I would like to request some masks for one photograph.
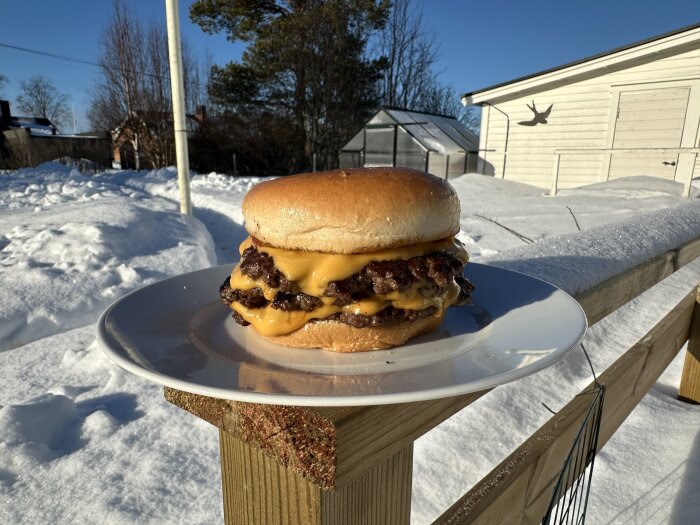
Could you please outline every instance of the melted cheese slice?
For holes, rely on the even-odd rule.
[[[366,315],[374,315],[389,306],[402,309],[421,310],[434,305],[437,309],[437,316],[455,300],[459,293],[459,286],[452,281],[446,294],[436,297],[424,298],[420,292],[421,283],[415,283],[406,293],[393,292],[380,296],[376,295],[345,306],[334,305],[335,298],[322,296],[329,283],[345,279],[358,272],[372,261],[391,260],[404,260],[438,251],[448,251],[466,264],[468,256],[461,244],[453,239],[444,240],[362,254],[331,254],[316,252],[293,251],[265,246],[256,246],[257,250],[266,253],[273,258],[275,266],[290,281],[294,281],[301,292],[320,298],[324,304],[311,312],[278,310],[268,307],[249,309],[238,303],[233,302],[230,306],[264,336],[274,336],[286,334],[294,331],[313,319],[322,319],[334,314],[343,312]],[[231,288],[244,290],[261,288],[266,299],[272,301],[280,289],[269,286],[265,283],[242,274],[237,264],[231,275],[230,284]],[[249,236],[240,246],[240,254],[254,243]]]

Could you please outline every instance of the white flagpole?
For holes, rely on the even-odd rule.
[[[167,25],[170,70],[176,153],[178,177],[178,183],[180,194],[180,210],[183,214],[192,215],[190,187],[188,149],[186,129],[184,87],[182,67],[182,60],[178,0],[165,0]]]

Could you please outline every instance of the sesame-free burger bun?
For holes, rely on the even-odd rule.
[[[331,320],[324,320],[307,323],[299,329],[291,333],[279,336],[259,336],[269,341],[284,346],[313,349],[323,349],[343,353],[385,349],[400,345],[416,336],[437,329],[444,317],[444,312],[439,315],[400,324],[384,326],[373,326],[358,328],[339,322]]]
[[[247,193],[242,206],[246,229],[251,236],[268,245],[285,249],[347,254],[362,253],[432,241],[455,235],[459,230],[460,205],[456,193],[449,183],[433,175],[407,168],[359,168],[296,175],[259,183]]]

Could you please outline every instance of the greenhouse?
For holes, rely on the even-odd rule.
[[[441,115],[403,110],[385,107],[379,110],[367,123],[340,151],[339,162],[341,168],[393,166],[408,167],[423,170],[444,178],[475,170],[478,156],[479,138],[455,118]]]

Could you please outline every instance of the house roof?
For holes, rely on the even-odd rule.
[[[525,92],[534,92],[550,88],[554,84],[575,80],[609,71],[622,69],[659,57],[677,54],[700,46],[700,23],[698,23],[640,41],[555,67],[463,94],[462,101],[466,104],[477,104],[521,95]]]
[[[57,129],[49,119],[43,118],[29,117],[17,116],[19,117],[12,116],[10,120],[10,127],[27,128],[34,134],[43,135],[56,135]]]
[[[366,125],[397,125],[401,127],[426,150],[446,154],[477,150],[479,141],[478,137],[454,117],[425,112],[411,111],[388,106],[380,109]],[[352,138],[343,149],[355,149],[347,146],[353,142]]]

